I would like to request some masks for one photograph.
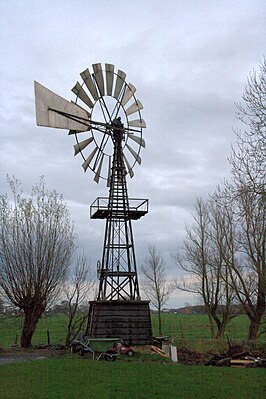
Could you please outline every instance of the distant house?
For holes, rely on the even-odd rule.
[[[191,307],[183,307],[185,308],[181,308],[180,311],[181,314],[192,314],[192,310]]]

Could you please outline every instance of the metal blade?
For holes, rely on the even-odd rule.
[[[126,78],[126,73],[120,70],[118,70],[117,75],[115,88],[114,95],[114,96],[117,100],[119,96]]]
[[[78,81],[75,86],[72,88],[72,92],[77,95],[77,97],[83,101],[89,108],[93,108],[93,103],[90,98],[89,98],[87,94],[82,87]]]
[[[107,187],[110,187],[111,185],[111,156],[109,156],[108,172],[107,185]]]
[[[74,130],[78,132],[83,132],[89,130],[88,123],[91,115],[86,111],[75,104],[70,102],[56,94],[39,83],[35,81],[34,83],[35,95],[36,117],[36,122],[38,126],[43,126],[63,129]]]
[[[125,164],[126,162],[127,169],[129,174],[131,178],[134,176],[134,173],[130,166],[130,165],[125,155],[123,153]]]
[[[129,121],[128,125],[131,126],[135,127],[146,128],[146,124],[144,120],[145,119],[136,119],[138,120]]]
[[[141,163],[141,159],[139,155],[134,151],[132,147],[130,147],[126,142],[126,146],[135,159],[140,165]]]
[[[94,149],[89,156],[84,162],[82,165],[83,169],[84,167],[84,171],[85,173],[90,164],[92,160],[95,155],[95,154],[98,149],[98,147],[95,147]]]
[[[89,118],[91,118],[91,114],[78,104],[76,103],[72,100],[71,99],[71,103],[75,105],[75,106],[79,108],[84,112],[86,112]],[[83,131],[71,130],[70,130],[68,134],[70,135],[75,134],[83,133]],[[90,131],[91,130],[91,126],[88,126],[86,131]],[[89,122],[90,124],[90,121]]]
[[[71,99],[71,103],[76,105],[75,106],[80,108],[82,111],[86,112],[89,117],[91,117],[91,113],[86,110],[79,104],[78,104],[72,100]]]
[[[79,143],[75,145],[74,146],[75,154],[73,155],[76,155],[84,149],[94,140],[93,137],[90,137],[90,138],[80,142],[81,143]]]
[[[121,103],[123,106],[129,101],[136,91],[136,89],[134,85],[130,83],[129,84],[126,88],[125,93],[124,91],[123,97]]]
[[[97,84],[97,86],[102,97],[103,96],[105,95],[104,87],[104,83],[102,67],[100,63],[97,63],[92,65],[94,73],[94,76],[96,80]]]
[[[107,94],[108,96],[112,96],[113,87],[114,73],[114,65],[112,64],[105,64],[106,74],[106,84]]]
[[[93,81],[90,73],[88,69],[80,73],[81,76],[90,93],[96,102],[99,98],[99,94],[98,96],[97,90]]]
[[[94,180],[97,184],[99,181],[100,176],[103,163],[104,155],[103,153],[101,156],[101,157],[99,165],[96,173],[94,179]]]
[[[138,100],[135,100],[137,101],[133,103],[125,112],[127,116],[128,116],[143,109],[143,107],[142,103]]]
[[[129,134],[128,137],[137,143],[144,148],[145,148],[145,141],[142,137],[136,136],[132,134]]]

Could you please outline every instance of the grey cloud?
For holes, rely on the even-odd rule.
[[[137,86],[137,96],[144,105],[143,116],[148,126],[144,134],[146,148],[141,152],[142,164],[135,167],[135,177],[128,182],[130,196],[150,199],[150,210],[148,215],[133,224],[139,268],[149,244],[155,244],[166,258],[170,273],[177,273],[168,255],[181,245],[185,232],[185,225],[191,223],[191,214],[196,197],[206,198],[229,174],[230,168],[227,159],[234,136],[231,126],[238,126],[233,103],[240,100],[249,71],[257,67],[265,49],[266,29],[265,25],[266,5],[258,0],[184,2],[149,0],[138,0],[127,2],[103,0],[99,2],[48,0],[44,3],[12,0],[0,3],[0,19],[1,27],[0,44],[2,56],[0,68],[1,93],[0,106],[0,132],[1,136],[0,159],[0,193],[7,192],[6,174],[14,175],[21,180],[27,193],[40,175],[44,175],[48,186],[63,194],[73,217],[79,238],[79,246],[84,248],[94,265],[101,256],[104,227],[104,222],[89,219],[89,207],[96,197],[109,195],[105,183],[95,184],[90,170],[84,175],[81,157],[73,157],[73,147],[75,140],[64,131],[36,127],[33,82],[37,80],[58,94],[70,100],[76,99],[71,90],[79,76],[80,72],[95,62],[110,62],[127,73],[127,80]],[[177,302],[185,299],[175,296]]]

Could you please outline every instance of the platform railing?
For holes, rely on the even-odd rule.
[[[90,216],[93,220],[93,218],[99,218],[101,219],[109,217],[112,215],[121,217],[126,215],[133,219],[137,219],[149,212],[148,211],[148,199],[130,198],[128,199],[129,205],[127,209],[123,207],[119,208],[120,207],[114,208],[113,207],[112,211],[108,208],[108,204],[109,198],[107,197],[99,197],[90,205]]]

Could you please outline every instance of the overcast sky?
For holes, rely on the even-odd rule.
[[[146,147],[141,154],[143,164],[135,166],[135,177],[128,183],[130,197],[150,198],[150,213],[133,224],[135,244],[139,270],[149,245],[155,245],[165,259],[169,276],[179,275],[169,256],[182,244],[185,233],[185,226],[191,224],[191,214],[197,196],[205,198],[230,174],[227,160],[234,137],[232,127],[237,125],[234,103],[240,101],[249,72],[259,68],[259,64],[266,52],[266,0],[96,0],[0,0],[1,95],[0,100],[0,194],[8,192],[6,174],[15,175],[22,183],[26,193],[41,175],[45,176],[48,187],[62,193],[73,218],[80,245],[88,255],[94,268],[101,257],[104,228],[104,222],[89,219],[89,205],[99,196],[109,195],[105,183],[95,184],[90,169],[84,175],[81,157],[73,157],[74,138],[64,131],[36,126],[33,81],[38,81],[67,100],[76,100],[71,90],[79,77],[80,72],[95,63],[111,63],[127,73],[127,80],[137,87],[137,96],[145,106],[142,115],[148,125],[145,134]],[[181,306],[187,301],[196,301],[176,292],[168,306]]]

